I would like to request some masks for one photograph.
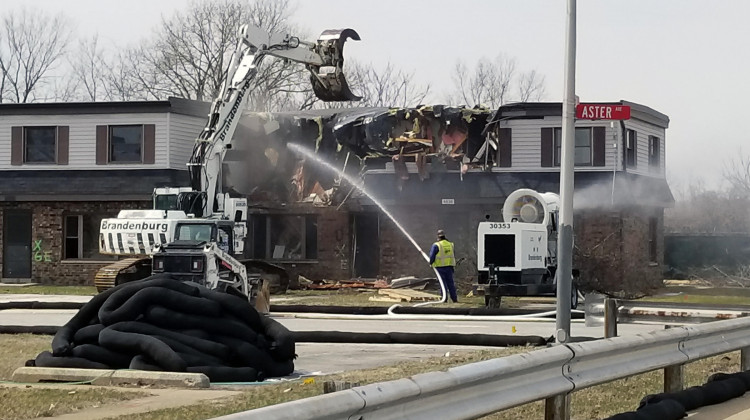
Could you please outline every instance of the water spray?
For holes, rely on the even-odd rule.
[[[342,177],[353,186],[358,189],[377,205],[384,214],[389,217],[425,260],[429,265],[429,257],[406,230],[386,208],[381,202],[367,191],[362,184],[361,180],[357,180],[337,168],[328,162],[322,159],[313,151],[298,144],[292,143],[288,143],[286,147],[295,152],[305,156]],[[416,306],[423,306],[438,303],[442,303],[447,301],[447,295],[445,286],[442,278],[437,270],[433,267],[435,273],[441,288],[441,299],[438,301],[431,301],[413,305]]]

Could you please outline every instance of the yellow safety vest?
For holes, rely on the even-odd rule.
[[[434,245],[437,245],[438,249],[435,259],[432,265],[434,267],[440,267],[455,266],[454,246],[453,243],[444,239],[435,243]]]

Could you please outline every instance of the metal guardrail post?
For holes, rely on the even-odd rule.
[[[545,420],[570,420],[570,408],[571,396],[568,392],[568,394],[557,395],[545,400]]]
[[[664,392],[670,393],[671,392],[676,392],[680,391],[684,389],[684,364],[677,364],[664,368],[664,373],[663,386]],[[669,325],[665,325],[665,329],[669,329],[672,327]]]
[[[745,371],[750,370],[750,347],[746,347],[741,349],[740,350],[740,369],[741,371]]]
[[[605,338],[610,338],[618,336],[617,329],[617,316],[618,314],[617,301],[612,298],[608,297],[604,299],[604,316]]]

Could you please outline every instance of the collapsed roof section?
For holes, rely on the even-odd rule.
[[[256,203],[291,202],[308,201],[313,193],[313,199],[327,205],[337,201],[332,188],[341,184],[340,176],[315,165],[306,165],[305,160],[288,149],[287,145],[294,144],[313,150],[319,158],[356,177],[363,169],[382,168],[391,161],[397,173],[406,173],[406,161],[416,162],[421,180],[428,178],[427,163],[443,165],[450,169],[468,170],[470,165],[481,160],[485,164],[491,164],[491,154],[484,154],[486,138],[483,133],[491,112],[485,108],[451,107],[440,105],[410,108],[351,108],[301,111],[292,113],[245,113],[234,137],[232,149],[228,151],[225,160],[224,181],[229,190],[248,196]]]

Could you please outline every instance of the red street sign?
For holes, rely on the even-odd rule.
[[[620,105],[592,104],[578,104],[576,107],[576,119],[597,120],[601,119],[606,120],[625,120],[630,119],[631,114],[631,110],[630,106]]]

